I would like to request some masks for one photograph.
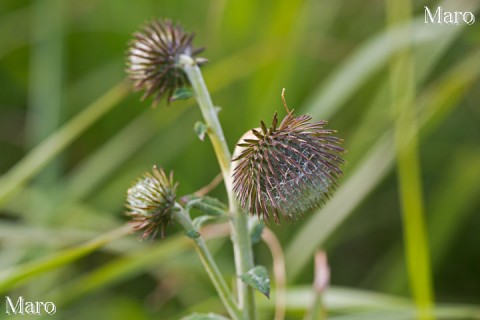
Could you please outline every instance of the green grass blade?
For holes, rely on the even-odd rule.
[[[450,44],[452,40],[466,26],[461,24],[439,28],[435,26],[425,24],[422,17],[408,24],[385,31],[372,38],[362,45],[331,75],[314,90],[314,94],[306,100],[302,109],[316,118],[330,119],[337,112],[338,108],[350,98],[356,90],[366,83],[369,77],[386,65],[391,56],[397,51],[410,44],[409,40],[404,39],[393,43],[389,40],[397,34],[401,34],[405,29],[412,28],[414,31],[412,35],[411,44],[417,46],[434,42],[428,49],[420,51],[424,59],[434,61],[436,54]],[[453,6],[455,10],[474,11],[478,8],[478,3],[463,1],[462,2],[447,0],[439,4],[445,8],[449,8]],[[430,62],[426,61],[418,66],[420,74],[424,72],[423,68],[429,68]]]
[[[425,218],[419,149],[418,128],[418,121],[414,103],[415,91],[414,61],[411,47],[407,45],[392,57],[390,67],[391,103],[394,119],[394,140],[396,152],[397,171],[403,223],[403,234],[410,289],[419,312],[418,319],[430,320],[434,318],[431,312],[433,307],[434,293],[431,270],[430,253]],[[392,28],[401,23],[408,22],[411,18],[412,10],[410,1],[401,1],[389,0],[386,5],[388,26]],[[398,42],[402,39],[408,43],[413,33],[413,29],[408,29],[402,34],[391,38],[391,42]]]
[[[354,208],[366,197],[392,167],[393,163],[393,134],[390,130],[368,151],[362,161],[356,167],[347,180],[341,186],[335,196],[306,223],[304,227],[300,229],[287,248],[286,253],[287,268],[289,276],[289,282],[293,280],[310,260],[316,250],[351,213]],[[469,89],[480,74],[480,50],[467,55],[452,71],[447,73],[443,79],[438,85],[438,89],[421,95],[417,103],[421,112],[421,125],[424,135],[433,131],[457,104],[462,95]]]
[[[413,43],[417,45],[440,39],[446,35],[445,32],[453,32],[455,28],[449,28],[445,30],[435,29],[430,28],[420,21],[415,21],[413,25],[402,26],[390,31],[381,33],[365,43],[351,56],[329,77],[314,91],[315,95],[311,96],[304,104],[304,110],[315,118],[330,119],[339,107],[349,99],[358,88],[365,84],[369,77],[379,70],[384,67],[391,55],[409,44],[405,41],[401,41],[391,44],[390,39],[393,35],[403,32],[407,28],[411,28],[415,29]]]
[[[15,288],[44,273],[55,269],[79,259],[101,247],[131,232],[130,226],[124,226],[116,230],[110,232],[88,242],[70,249],[66,249],[56,253],[49,257],[46,257],[36,261],[28,262],[23,265],[15,267],[11,269],[3,270],[0,274],[0,292],[4,293],[9,290]]]
[[[416,314],[415,308],[411,301],[403,297],[361,289],[357,289],[337,286],[331,286],[326,291],[324,295],[324,301],[330,314],[328,319],[351,319],[363,319],[367,320],[374,319],[397,319],[397,317],[407,320],[411,320]],[[438,304],[434,311],[435,315],[444,319],[480,319],[480,305],[456,304]],[[287,293],[286,305],[288,313],[299,312],[303,312],[309,308],[314,298],[314,294],[309,286],[296,286],[288,288]],[[273,295],[271,300],[259,300],[259,308],[264,309],[273,309],[275,300]],[[346,315],[333,316],[332,313],[341,313]]]
[[[74,300],[94,291],[125,280],[134,276],[150,268],[154,265],[160,264],[171,256],[180,254],[186,249],[193,246],[188,238],[183,235],[177,235],[163,240],[159,243],[134,252],[128,255],[119,258],[96,269],[88,274],[78,277],[66,285],[55,293],[58,297],[54,299],[60,305],[68,304]]]
[[[13,51],[27,44],[28,43],[30,34],[31,18],[32,11],[31,6],[25,6],[25,7],[1,16],[0,23],[0,37],[2,40],[2,46],[0,46],[0,59],[2,59]],[[15,33],[11,31],[15,29]]]
[[[36,174],[66,147],[96,121],[115,106],[129,91],[126,82],[121,82],[91,104],[42,142],[30,152],[12,168],[0,178],[0,207],[30,179]]]
[[[429,218],[428,228],[431,240],[431,246],[432,264],[434,270],[441,266],[441,262],[447,262],[451,258],[445,255],[452,249],[451,244],[462,231],[462,227],[469,216],[467,215],[475,212],[472,208],[480,193],[480,154],[472,155],[470,150],[467,152],[462,152],[458,159],[444,174],[448,177],[452,177],[436,188],[427,206],[431,208],[431,212],[436,213]],[[392,292],[399,292],[403,289],[406,282],[405,273],[403,269],[404,260],[401,255],[400,244],[396,243],[389,251],[381,264],[381,269],[387,271],[379,272],[375,269],[366,277],[369,279],[374,279],[378,288]]]
[[[74,169],[72,173],[64,179],[64,185],[67,186],[68,200],[75,200],[82,199],[95,190],[97,186],[107,178],[118,170],[120,165],[130,158],[133,155],[162,128],[171,123],[181,115],[185,113],[185,108],[178,108],[178,107],[163,115],[160,121],[153,121],[152,110],[148,109],[132,121],[100,148]]]
[[[64,51],[64,18],[65,2],[61,0],[47,0],[49,1],[36,2],[32,4],[33,14],[32,36],[33,38],[30,57],[29,96],[29,105],[26,128],[26,137],[28,146],[33,147],[37,145],[50,134],[56,130],[60,123],[63,94],[63,68],[65,56]],[[57,180],[61,170],[61,162],[57,159],[43,169],[38,178],[38,183],[45,186]]]
[[[474,80],[480,76],[480,50],[477,50],[459,59],[459,62],[448,70],[419,97],[417,104],[420,110],[425,110],[421,114],[421,121],[426,124],[422,130],[423,134],[425,135],[433,131],[440,123],[444,119],[450,114],[457,101],[459,101],[467,92],[470,88]],[[457,202],[461,199],[467,200],[471,191],[476,188],[474,181],[469,180],[473,177],[469,176],[466,180],[464,186],[458,185],[463,179],[457,180],[455,184],[444,187],[447,195],[449,187],[455,188],[456,186],[461,190],[458,197],[443,197],[438,197],[442,201],[433,202],[432,208],[432,212],[440,211],[440,214],[434,214],[431,218],[431,229],[433,241],[445,244],[444,240],[438,240],[451,234],[450,228],[455,228],[455,224],[445,224],[442,228],[437,230],[438,224],[444,224],[440,221],[444,215],[443,212],[449,208],[456,208],[451,210],[456,220],[461,218],[456,212],[461,212],[462,203]],[[401,259],[397,258],[391,260],[388,267],[386,267],[389,271],[379,278],[377,282],[380,283],[380,287],[389,288],[393,290],[398,290],[402,283],[404,278],[398,274],[398,264]],[[475,176],[476,165],[472,165],[463,167],[464,171]],[[442,246],[438,245],[431,249],[442,251]],[[450,206],[446,206],[443,202],[449,202]],[[433,257],[440,255],[437,253],[433,253]]]

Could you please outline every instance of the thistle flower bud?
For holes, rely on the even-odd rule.
[[[141,238],[144,239],[150,236],[154,238],[160,229],[162,239],[166,226],[172,222],[172,215],[176,197],[176,189],[179,183],[174,183],[173,178],[173,172],[171,172],[168,179],[163,169],[158,169],[155,165],[151,172],[146,172],[127,192],[126,206],[128,210],[126,214],[132,218],[131,222],[135,231],[142,231]]]
[[[163,95],[167,94],[167,101],[170,102],[176,89],[184,87],[189,83],[186,75],[181,68],[178,63],[180,55],[187,55],[193,57],[203,51],[203,48],[198,49],[194,49],[192,45],[194,34],[189,34],[183,31],[183,28],[179,24],[175,25],[169,20],[155,20],[142,27],[141,31],[134,34],[134,38],[131,42],[128,52],[127,63],[127,71],[130,79],[134,81],[134,86],[137,91],[145,89],[142,99],[143,100],[150,96],[154,95],[153,105],[157,104]],[[205,63],[207,60],[203,58],[196,58],[195,60],[199,65]]]
[[[279,126],[276,112],[269,128],[261,120],[261,127],[247,132],[240,140],[234,152],[232,172],[233,188],[240,205],[246,211],[254,215],[263,216],[264,220],[269,221],[272,214],[276,222],[280,222],[280,216],[287,221],[291,222],[318,207],[330,197],[338,179],[343,173],[339,166],[345,162],[340,156],[345,150],[339,146],[343,139],[333,136],[334,130],[324,129],[328,121],[311,122],[311,117],[307,115],[294,116],[293,111],[289,111],[282,92],[282,97],[287,114]]]

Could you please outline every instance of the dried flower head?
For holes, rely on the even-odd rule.
[[[172,222],[172,215],[176,198],[176,189],[178,184],[173,182],[173,171],[168,178],[162,168],[158,169],[155,165],[151,172],[146,172],[127,192],[127,202],[126,206],[128,210],[126,214],[132,218],[131,222],[135,231],[142,231],[141,238],[144,239],[150,236],[154,238],[159,230],[163,238],[165,227]]]
[[[280,222],[280,216],[291,222],[318,207],[328,199],[336,185],[336,181],[343,174],[339,166],[345,162],[340,155],[345,151],[339,145],[343,140],[332,135],[336,130],[323,129],[327,121],[310,122],[312,117],[305,115],[296,116],[288,108],[282,91],[282,98],[287,114],[279,126],[276,112],[269,129],[262,120],[261,128],[253,129],[245,134],[237,145],[234,154],[232,171],[233,189],[242,208],[252,214],[262,216],[266,221],[270,220],[271,214],[276,222]]]
[[[172,96],[176,89],[184,87],[189,83],[186,75],[178,64],[180,55],[187,55],[193,57],[203,51],[204,48],[194,49],[192,45],[194,34],[189,34],[183,31],[183,28],[179,24],[175,25],[169,20],[154,20],[142,27],[141,31],[134,34],[134,38],[131,42],[128,52],[127,63],[127,72],[137,91],[145,89],[142,99],[143,100],[150,96],[154,95],[153,105],[157,104],[163,95],[167,95],[167,102],[172,101]],[[194,59],[199,65],[204,63],[208,60],[201,58]]]

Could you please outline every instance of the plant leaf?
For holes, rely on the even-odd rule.
[[[265,267],[261,266],[256,266],[251,269],[246,273],[240,276],[242,281],[264,294],[269,299],[270,291],[270,280],[268,274],[268,272]]]
[[[186,207],[187,212],[192,208],[197,209],[208,215],[213,216],[224,216],[228,209],[224,203],[217,199],[212,197],[206,196],[201,197],[193,196],[189,196],[185,198],[187,202]]]
[[[191,229],[185,232],[186,236],[192,239],[194,239],[200,237],[200,233],[197,230]]]
[[[184,87],[185,88],[178,88],[173,94],[170,99],[170,101],[183,100],[189,99],[190,98],[194,95],[192,90]]]
[[[203,215],[194,219],[192,222],[195,228],[199,229],[204,225],[210,221],[214,220],[215,218],[214,216],[208,215]]]
[[[208,130],[208,126],[204,123],[200,121],[197,121],[194,126],[194,130],[198,137],[201,141],[204,141],[205,137],[205,133],[206,134]]]
[[[262,223],[255,223],[255,224],[252,228],[250,234],[251,239],[251,243],[254,244],[258,243],[261,239],[262,233],[264,228],[264,224]]]

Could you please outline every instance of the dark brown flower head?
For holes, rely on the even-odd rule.
[[[175,25],[169,20],[154,20],[142,27],[141,31],[134,34],[134,38],[130,44],[127,60],[127,71],[130,79],[134,81],[134,86],[137,91],[144,89],[143,100],[150,96],[154,95],[153,105],[157,104],[163,95],[167,95],[167,101],[170,102],[173,94],[176,89],[184,87],[189,83],[186,75],[178,64],[180,55],[187,55],[193,57],[203,51],[203,48],[198,49],[194,49],[192,45],[194,34],[189,34],[183,31],[183,28],[179,24]],[[195,61],[199,64],[205,63],[208,60],[201,58],[196,58]]]
[[[144,239],[150,236],[154,238],[159,230],[163,238],[165,227],[172,222],[172,215],[176,198],[176,189],[178,184],[173,182],[173,171],[168,178],[162,168],[158,169],[155,165],[151,172],[146,172],[127,192],[127,202],[126,206],[128,210],[126,214],[132,218],[131,222],[135,231],[142,231],[141,238]]]
[[[342,174],[340,167],[344,162],[340,155],[345,151],[339,145],[343,140],[332,135],[336,130],[323,129],[327,121],[311,122],[311,117],[307,115],[294,116],[293,111],[289,111],[282,94],[283,99],[287,114],[279,125],[276,112],[269,129],[262,120],[261,128],[253,129],[245,134],[237,145],[234,153],[232,173],[233,189],[242,208],[252,214],[262,216],[266,221],[270,220],[271,214],[276,222],[280,222],[280,216],[287,221],[291,222],[318,207],[328,199],[336,186],[336,182]]]

